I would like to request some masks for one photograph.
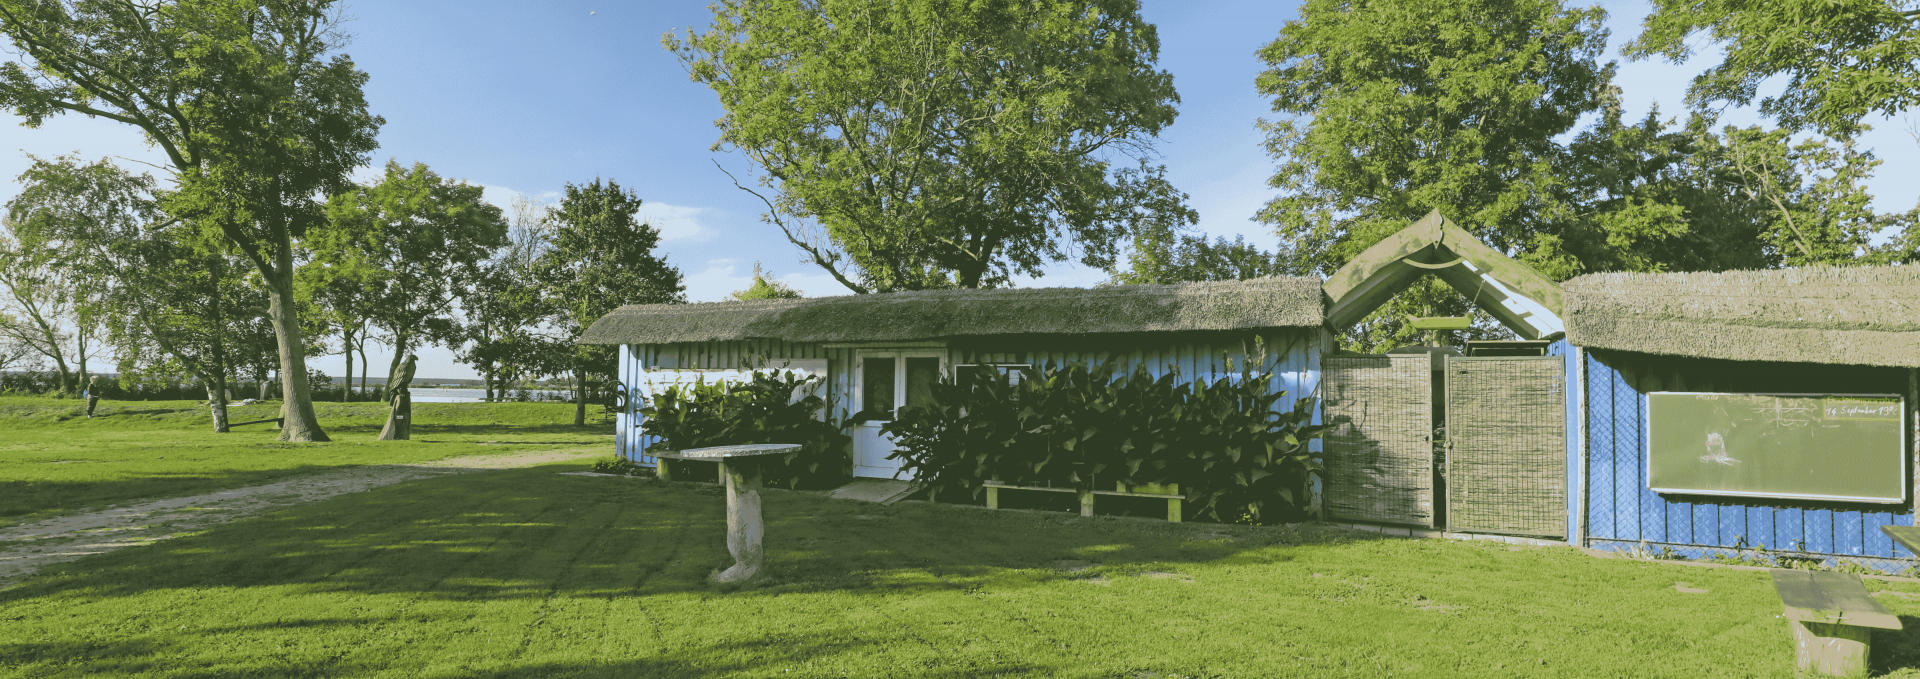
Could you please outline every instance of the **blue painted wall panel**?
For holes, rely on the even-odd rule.
[[[1865,538],[1863,527],[1862,512],[1857,510],[1834,511],[1835,537],[1834,553],[1865,556]]]
[[[1749,546],[1756,541],[1754,537],[1747,535],[1750,530],[1747,521],[1747,512],[1745,505],[1724,504],[1717,506],[1718,520],[1717,540],[1714,544],[1731,547],[1737,545],[1743,538]]]
[[[1833,538],[1834,526],[1832,514],[1829,510],[1811,509],[1803,512],[1803,529],[1805,533],[1806,550],[1811,552],[1826,553],[1834,553],[1834,542]]]
[[[1877,512],[1862,512],[1863,551],[1867,556],[1888,557],[1894,556],[1892,549],[1893,543],[1879,527],[1892,524],[1892,513],[1883,511]]]
[[[1746,524],[1743,534],[1750,546],[1773,546],[1773,520],[1775,512],[1771,507],[1745,507]]]
[[[1588,354],[1586,360],[1586,428],[1588,439],[1586,468],[1589,476],[1587,484],[1587,530],[1590,537],[1612,539],[1618,537],[1614,519],[1612,447],[1613,414],[1611,380],[1615,374]]]
[[[1776,549],[1795,550],[1802,549],[1804,545],[1804,531],[1802,523],[1803,511],[1798,508],[1780,508],[1775,511],[1775,542],[1771,545]]]
[[[1705,547],[1734,547],[1742,538],[1750,546],[1848,556],[1914,558],[1877,529],[1882,525],[1915,525],[1912,503],[1894,507],[1722,498],[1663,497],[1646,488],[1645,391],[1821,391],[1817,388],[1785,389],[1771,384],[1819,385],[1823,375],[1838,369],[1810,366],[1782,379],[1761,370],[1728,369],[1726,363],[1691,372],[1689,360],[1612,352],[1586,352],[1585,366],[1586,507],[1587,533],[1591,539],[1639,540]],[[1850,368],[1854,379],[1907,383],[1907,388],[1873,389],[1877,392],[1906,391],[1911,409],[1920,399],[1908,370],[1869,372],[1878,369]],[[1793,365],[1779,370],[1792,374]]]
[[[1616,485],[1612,490],[1615,497],[1616,531],[1622,539],[1635,540],[1644,539],[1641,524],[1643,506],[1640,497],[1645,487],[1641,480],[1639,423],[1641,416],[1639,396],[1628,390],[1626,394],[1621,393],[1620,385],[1616,385],[1612,400],[1615,414],[1612,426],[1613,461]],[[1617,383],[1621,379],[1616,375],[1614,379]]]

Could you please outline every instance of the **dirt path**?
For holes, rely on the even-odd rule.
[[[603,446],[484,456],[472,456],[422,463],[352,467],[267,484],[186,497],[172,498],[88,513],[64,516],[0,530],[0,589],[21,582],[44,567],[130,546],[146,544],[292,506],[423,478],[521,467],[606,454]]]

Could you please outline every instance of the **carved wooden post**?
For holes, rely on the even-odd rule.
[[[377,440],[410,440],[411,410],[410,394],[403,392],[396,396],[388,419]]]

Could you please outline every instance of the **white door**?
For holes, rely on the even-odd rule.
[[[856,352],[855,379],[856,410],[878,412],[874,418],[854,427],[854,476],[865,478],[912,478],[901,470],[900,460],[886,459],[895,449],[892,440],[880,432],[880,427],[892,419],[892,413],[901,407],[922,405],[930,400],[932,386],[945,371],[945,352],[938,350],[874,350]]]

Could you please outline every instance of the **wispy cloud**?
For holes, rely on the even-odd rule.
[[[701,222],[700,216],[710,209],[705,208],[681,206],[660,202],[647,201],[641,206],[638,216],[642,221],[659,229],[663,241],[685,240],[692,241],[702,241],[711,239],[716,233]]]
[[[483,190],[483,200],[504,210],[509,209],[515,198],[525,196],[539,202],[552,202],[558,200],[562,194],[556,191],[545,191],[533,193],[524,192],[502,186],[482,184]]]

